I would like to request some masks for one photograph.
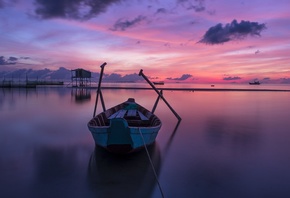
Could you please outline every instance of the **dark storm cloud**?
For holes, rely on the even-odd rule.
[[[261,31],[267,28],[265,24],[260,24],[256,22],[244,21],[243,20],[239,23],[235,20],[234,20],[229,24],[227,24],[224,26],[220,23],[210,28],[207,31],[203,37],[199,42],[200,43],[210,44],[212,45],[217,44],[221,44],[229,41],[234,40],[242,39],[249,35],[252,36],[260,36]]]
[[[121,2],[123,0],[35,0],[34,2],[36,7],[35,12],[35,14],[39,17],[43,19],[56,18],[60,18],[75,19],[84,20],[89,19],[96,16],[101,13],[105,12],[108,7],[113,4]]]
[[[113,28],[110,28],[110,30],[115,31],[124,31],[128,28],[129,28],[133,27],[146,20],[146,17],[144,16],[139,15],[139,16],[132,20],[131,21],[127,20],[120,19],[114,24]]]
[[[191,74],[184,74],[179,78],[172,78],[170,77],[165,79],[172,80],[182,80],[180,81],[187,80],[189,78],[193,77],[192,76]]]
[[[4,56],[0,56],[0,65],[12,65],[16,64],[18,59],[14,57],[9,57],[7,61]]]
[[[228,81],[235,80],[239,80],[242,78],[240,77],[237,76],[233,77],[225,77],[222,79]]]

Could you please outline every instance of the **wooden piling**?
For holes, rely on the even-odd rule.
[[[101,68],[101,70],[98,84],[97,93],[95,104],[93,116],[94,118],[96,114],[96,110],[98,101],[99,94],[100,95],[102,102],[103,109],[105,112],[105,108],[102,95],[101,90],[101,85],[103,74],[104,68],[107,63],[105,62],[100,66]]]
[[[139,76],[142,76],[147,82],[156,92],[159,96],[161,98],[177,118],[179,120],[181,120],[181,118],[176,112],[170,105],[167,101],[163,96],[162,93],[160,93],[154,85],[144,74],[142,68],[139,73]]]

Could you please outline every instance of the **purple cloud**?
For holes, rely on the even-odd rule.
[[[242,78],[240,77],[237,76],[233,77],[225,77],[222,79],[228,81],[235,80],[239,80]]]
[[[188,10],[194,10],[196,12],[200,12],[205,11],[206,7],[205,9],[205,0],[197,0],[193,1],[196,3],[192,3],[192,1],[190,0],[177,0],[177,3],[180,4]]]
[[[121,2],[123,0],[68,0],[35,0],[36,9],[35,10],[35,14],[39,17],[43,19],[58,18],[77,19],[82,20],[86,20],[94,17],[101,13],[105,12],[108,7],[113,4]]]
[[[134,19],[130,21],[128,20],[124,20],[120,19],[114,24],[113,28],[110,28],[110,30],[115,31],[124,31],[128,28],[129,28],[133,27],[146,20],[146,17],[144,16],[139,15],[139,16]]]
[[[193,76],[190,74],[184,74],[179,78],[172,78],[170,77],[165,79],[172,80],[182,80],[180,81],[186,80],[191,77]]]
[[[155,14],[166,14],[168,11],[164,8],[161,8],[157,9],[157,10]]]
[[[7,61],[4,56],[0,56],[0,65],[13,65],[17,63],[18,58],[13,57],[9,57]]]
[[[254,36],[260,36],[261,31],[262,31],[267,28],[265,24],[260,24],[256,22],[244,21],[243,20],[239,23],[235,20],[234,20],[229,24],[227,24],[224,26],[220,23],[208,29],[204,36],[203,37],[198,43],[202,43],[214,45],[215,44],[220,44],[233,40],[237,40],[244,39],[247,35]]]
[[[280,78],[281,82],[281,83],[286,84],[290,84],[290,78]]]

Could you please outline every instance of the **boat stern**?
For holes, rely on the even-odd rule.
[[[107,149],[112,152],[117,153],[128,153],[132,151],[133,149],[133,143],[130,132],[130,129],[126,120],[122,118],[116,118],[110,120],[110,127],[108,128],[108,132]]]

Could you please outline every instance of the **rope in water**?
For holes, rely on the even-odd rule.
[[[158,187],[162,196],[162,198],[164,198],[164,195],[160,184],[158,178],[157,173],[156,173],[154,165],[152,161],[148,150],[142,133],[140,130],[140,128],[138,128],[140,134],[142,138],[143,143],[146,151],[146,153],[150,162],[152,169],[154,173],[155,178],[158,185]]]

